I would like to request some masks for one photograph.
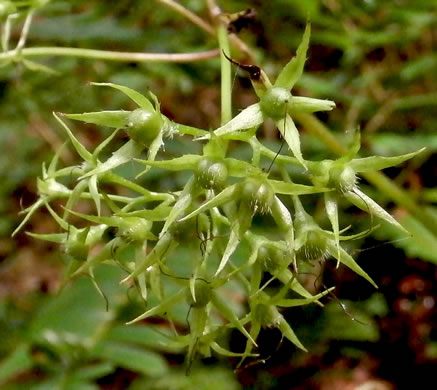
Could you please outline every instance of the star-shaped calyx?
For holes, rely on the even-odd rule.
[[[237,65],[249,73],[251,81],[257,95],[260,100],[242,111],[230,121],[213,132],[218,137],[228,136],[234,133],[258,127],[265,119],[269,118],[273,120],[293,154],[303,167],[307,169],[307,165],[301,153],[299,133],[292,119],[293,114],[297,112],[307,113],[332,110],[335,106],[335,102],[328,100],[323,100],[305,97],[293,96],[290,91],[302,75],[309,43],[310,33],[310,26],[308,23],[303,38],[297,50],[296,56],[284,67],[273,84],[259,67],[254,65]],[[206,135],[197,139],[209,139],[212,135]]]

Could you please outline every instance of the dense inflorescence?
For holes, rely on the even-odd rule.
[[[331,110],[336,105],[330,101],[294,96],[290,91],[302,74],[311,31],[308,25],[296,55],[283,69],[273,84],[260,69],[259,78],[251,80],[260,102],[248,107],[231,120],[212,132],[174,123],[161,113],[157,98],[150,91],[145,95],[123,86],[107,83],[94,84],[121,91],[139,106],[133,111],[105,111],[76,114],[54,114],[83,161],[80,165],[58,168],[59,150],[38,181],[39,200],[25,211],[26,216],[18,231],[38,208],[45,206],[64,232],[49,234],[30,234],[34,237],[60,243],[71,260],[69,279],[87,272],[93,277],[93,268],[104,262],[123,267],[128,273],[123,282],[137,287],[139,294],[147,304],[147,310],[129,323],[133,323],[154,316],[171,315],[173,308],[182,303],[187,304],[190,333],[186,336],[175,336],[175,342],[187,348],[189,362],[197,353],[208,357],[212,351],[229,356],[256,356],[257,337],[262,327],[277,327],[297,348],[305,349],[281,313],[281,308],[316,303],[331,290],[329,288],[315,294],[307,291],[297,278],[300,268],[314,261],[335,259],[375,285],[371,278],[342,247],[340,241],[356,239],[369,233],[371,229],[358,234],[344,235],[338,216],[338,201],[344,198],[359,208],[401,229],[401,224],[358,188],[357,177],[360,173],[393,166],[413,157],[416,153],[393,157],[357,157],[360,141],[358,131],[348,153],[337,160],[309,161],[302,156],[299,133],[293,121],[294,114]],[[137,177],[157,168],[169,171],[191,171],[191,176],[180,191],[160,192],[139,184],[137,180],[122,176],[116,168],[133,160],[146,167]],[[64,118],[114,128],[113,132],[92,152],[88,151],[68,128]],[[166,141],[176,136],[195,137],[194,141],[205,141],[202,154],[185,154],[168,160],[162,151]],[[278,156],[277,151],[268,149],[257,137],[257,129],[268,118],[274,121],[291,154]],[[303,207],[301,197],[313,193],[323,198],[331,230],[323,229]],[[245,351],[231,352],[218,343],[220,334],[231,328],[237,329],[248,339]],[[250,146],[253,153],[251,162],[229,157],[228,144],[234,141],[243,142]],[[131,139],[104,161],[100,157],[103,150],[111,148],[111,142],[120,129]],[[192,262],[181,276],[173,266],[182,248],[191,252]],[[226,294],[230,285],[238,287],[247,308],[230,301]],[[299,167],[307,178],[306,184],[294,183],[287,166]],[[75,212],[75,206],[82,201],[94,202],[95,214]],[[268,159],[275,167],[276,179],[261,168],[261,157]],[[261,228],[252,222],[257,214],[267,223]],[[63,210],[57,211],[52,202],[64,199]],[[234,254],[240,249],[246,254],[243,260]],[[279,281],[274,289],[268,286],[273,278]],[[82,222],[76,227],[70,220]]]

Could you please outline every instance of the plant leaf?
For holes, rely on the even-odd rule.
[[[239,319],[222,297],[215,291],[213,291],[211,300],[214,305],[223,317],[224,317],[244,335],[249,339],[256,348],[257,346],[255,341],[248,332],[241,324]]]
[[[305,169],[308,169],[306,165],[301,152],[300,143],[300,136],[298,131],[290,115],[286,114],[285,118],[277,121],[276,124],[282,136],[286,142],[294,156]]]
[[[214,134],[219,137],[231,133],[249,129],[259,126],[263,121],[263,115],[259,103],[257,103],[247,107],[231,120],[219,128],[214,131]],[[196,139],[201,140],[210,139],[211,135],[209,134]]]
[[[93,161],[93,157],[91,153],[80,143],[67,126],[59,117],[54,111],[53,115],[55,118],[61,125],[67,133],[75,149],[82,159],[90,163],[94,162]]]
[[[228,202],[232,200],[237,189],[237,184],[231,185],[233,186],[228,187],[221,192],[217,195],[208,201],[204,203],[198,208],[183,218],[179,220],[181,222],[191,218],[205,211],[214,207],[217,207],[224,203]]]
[[[226,247],[218,268],[214,276],[215,277],[224,269],[233,253],[234,253],[240,242],[240,238],[238,233],[238,226],[234,226],[231,230],[230,236]]]
[[[225,161],[230,176],[237,177],[243,177],[254,176],[262,174],[262,172],[260,169],[245,161],[240,160],[232,158],[226,158]]]
[[[340,247],[339,238],[340,234],[339,230],[338,207],[337,198],[336,200],[335,194],[329,193],[324,194],[325,205],[325,209],[332,226],[334,237],[335,244],[337,248],[337,259],[341,258],[340,257]],[[338,268],[339,263],[337,263]]]
[[[290,114],[297,113],[312,113],[320,111],[331,111],[336,106],[335,102],[330,100],[326,100],[297,96],[292,96],[288,104],[288,109]]]
[[[88,172],[78,179],[83,179],[94,175],[98,175],[113,169],[130,161],[140,153],[144,150],[145,146],[130,140],[113,154],[110,158],[103,163],[99,164],[96,168]]]
[[[341,246],[340,248],[340,256],[337,260],[341,262],[341,263],[345,265],[357,274],[364,278],[376,288],[379,288],[374,281],[370,277],[357,263]],[[327,240],[327,248],[332,257],[336,257],[338,248],[336,246],[334,240]]]
[[[10,237],[14,237],[28,221],[35,212],[44,204],[44,200],[43,198],[39,198],[29,209],[28,207],[27,213],[23,220],[22,221],[12,233]]]
[[[148,151],[147,160],[152,161],[154,161],[157,154],[159,150],[164,143],[163,142],[163,133],[161,130],[160,133],[155,137],[150,146]],[[148,165],[143,171],[138,174],[137,173],[136,179],[148,172],[152,166]]]
[[[288,182],[279,181],[275,180],[268,180],[268,182],[271,186],[273,188],[274,192],[279,194],[296,195],[312,194],[329,191],[332,189],[319,187],[296,184]]]
[[[138,92],[132,89],[125,86],[123,86],[111,83],[99,83],[93,82],[90,84],[97,86],[106,86],[117,89],[118,90],[122,92],[135,102],[137,105],[146,110],[150,110],[155,111],[155,110],[151,102],[144,96]]]
[[[290,60],[286,66],[282,70],[278,76],[274,85],[276,87],[281,87],[286,89],[291,90],[302,75],[306,58],[309,42],[311,31],[311,26],[308,21],[301,42],[296,52],[296,56]]]
[[[308,351],[306,349],[297,337],[291,327],[285,319],[279,312],[279,321],[277,326],[281,331],[283,335],[284,336],[295,345],[300,349],[306,352]]]
[[[347,199],[357,207],[364,211],[365,211],[378,217],[393,225],[405,233],[411,235],[403,226],[378,204],[372,199],[355,187],[353,190],[349,191],[344,194]]]
[[[126,324],[129,325],[139,321],[153,316],[157,316],[161,315],[167,311],[172,307],[177,304],[185,298],[186,294],[186,288],[181,288],[178,292],[173,294],[166,298],[167,299],[162,300],[160,304],[148,310],[144,313],[132,320]]]
[[[130,111],[119,110],[115,111],[108,111],[90,112],[79,114],[61,114],[70,119],[98,125],[110,127],[115,128],[122,128],[126,126],[128,119],[129,114],[130,116]]]
[[[277,306],[284,307],[293,307],[305,305],[314,302],[327,295],[336,288],[334,287],[330,287],[332,288],[327,289],[316,295],[310,298],[302,298],[286,299],[282,299],[277,302],[276,303]]]
[[[195,181],[195,179],[193,176],[187,183],[184,188],[179,198],[170,212],[161,231],[159,236],[162,237],[168,230],[172,224],[176,221],[178,217],[185,213],[185,212],[191,204],[193,199],[192,192]]]
[[[97,212],[97,215],[100,216],[101,210],[100,194],[99,193],[97,181],[97,175],[94,175],[89,178],[89,188],[90,194],[95,204]]]
[[[153,161],[148,160],[136,159],[134,160],[143,165],[149,166],[156,167],[172,171],[177,171],[190,169],[193,170],[196,168],[197,164],[204,156],[191,154],[186,154],[186,155],[169,160]]]
[[[42,240],[56,243],[60,244],[65,242],[67,237],[67,233],[54,233],[42,234],[30,232],[26,232],[26,234],[34,238]]]
[[[111,341],[103,340],[96,345],[90,353],[91,356],[103,359],[115,363],[121,367],[139,373],[149,376],[156,377],[164,375],[168,369],[167,361],[160,354],[127,344],[123,344]]]
[[[356,159],[352,160],[349,164],[356,172],[366,172],[380,170],[397,165],[407,160],[412,158],[425,150],[427,148],[422,148],[414,152],[398,156],[388,157],[378,156],[374,156],[363,158]]]

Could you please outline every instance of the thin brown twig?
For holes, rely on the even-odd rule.
[[[173,0],[155,0],[158,2],[169,7],[183,16],[206,32],[211,35],[215,35],[215,32],[212,26],[206,22],[198,16],[183,6]]]

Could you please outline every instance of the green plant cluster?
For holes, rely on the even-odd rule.
[[[75,114],[54,114],[83,163],[59,168],[60,149],[37,182],[39,199],[23,212],[27,215],[14,233],[21,229],[39,208],[45,207],[63,232],[46,234],[28,233],[33,237],[57,243],[62,246],[71,261],[66,281],[86,273],[94,280],[94,268],[101,263],[115,264],[128,274],[121,282],[135,286],[147,309],[128,324],[161,315],[171,323],[171,309],[183,302],[187,307],[188,335],[174,334],[175,346],[186,348],[188,365],[197,355],[210,356],[212,351],[226,356],[257,357],[257,337],[262,327],[274,327],[300,349],[306,350],[282,314],[281,309],[317,303],[332,289],[312,294],[299,281],[299,271],[315,262],[333,259],[349,268],[376,286],[371,278],[342,246],[340,242],[362,238],[378,226],[355,234],[347,232],[350,227],[342,228],[339,218],[339,203],[343,200],[407,233],[391,215],[358,188],[358,178],[361,173],[375,171],[396,165],[413,157],[421,151],[394,157],[359,157],[360,138],[357,130],[347,153],[336,160],[308,161],[301,152],[299,132],[292,119],[296,115],[333,110],[335,102],[292,95],[291,91],[302,75],[310,38],[310,28],[308,24],[296,55],[282,70],[273,84],[261,69],[255,66],[246,67],[259,102],[249,106],[213,132],[173,122],[161,113],[158,99],[149,90],[145,95],[127,87],[111,83],[94,83],[95,87],[111,88],[126,95],[139,107],[134,110],[101,111]],[[66,119],[113,128],[113,132],[91,153],[68,128]],[[187,171],[189,176],[184,186],[176,191],[162,191],[150,185],[139,184],[138,178],[158,169],[169,171]],[[165,145],[177,136],[191,138],[194,143],[204,141],[201,154],[182,154],[177,158],[166,159]],[[278,128],[286,153],[270,149],[261,141],[257,131],[265,120],[272,120]],[[310,195],[322,198],[330,228],[320,226],[304,208],[302,198]],[[220,344],[221,336],[230,329],[237,329],[247,340],[245,351],[231,351]],[[230,144],[246,144],[253,153],[250,161],[230,156]],[[120,166],[134,162],[145,167],[134,179],[119,170]],[[180,249],[187,249],[191,255],[191,265],[181,273],[177,265]],[[230,285],[239,286],[246,308],[230,298]],[[235,264],[233,254],[245,247],[248,254],[244,262]],[[75,210],[83,201],[92,203],[94,212],[83,213]],[[116,150],[114,139],[122,131],[130,139]],[[263,227],[259,229],[256,219],[262,219]]]

